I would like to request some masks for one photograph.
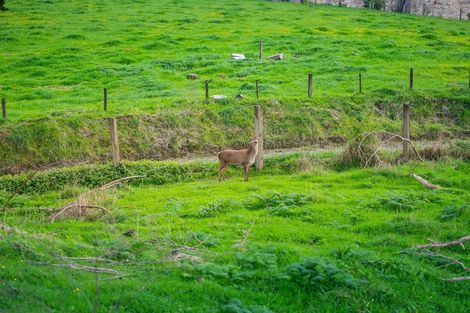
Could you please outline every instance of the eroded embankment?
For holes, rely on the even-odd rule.
[[[129,161],[147,159],[161,160],[184,157],[213,155],[220,149],[226,147],[240,148],[246,145],[247,140],[253,133],[253,105],[232,103],[212,104],[187,109],[169,109],[150,115],[129,115],[117,117],[122,158]],[[72,117],[51,118],[15,123],[4,122],[0,127],[0,174],[20,172],[24,170],[44,166],[66,165],[87,162],[102,162],[110,159],[110,144],[108,122],[105,117],[71,116]],[[274,149],[300,147],[314,144],[331,143],[343,143],[353,136],[363,131],[383,129],[393,132],[401,132],[401,102],[379,103],[360,103],[359,99],[342,100],[324,106],[295,103],[284,104],[274,101],[262,103],[265,113],[265,149]],[[460,101],[416,99],[411,101],[412,111],[411,132],[414,140],[423,139],[439,140],[443,138],[468,137],[469,109],[468,103]]]

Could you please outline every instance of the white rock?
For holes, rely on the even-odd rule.
[[[283,60],[284,58],[284,54],[282,53],[280,54],[273,55],[268,57],[269,60]]]
[[[227,98],[225,95],[213,95],[211,98],[214,100],[218,101],[219,100],[223,100]]]
[[[245,55],[243,54],[232,53],[232,59],[235,60],[245,60]]]

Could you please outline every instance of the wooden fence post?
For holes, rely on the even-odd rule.
[[[313,74],[308,74],[308,97],[312,97],[312,92]]]
[[[259,59],[262,59],[263,49],[263,42],[259,42]]]
[[[463,11],[461,7],[459,14],[459,20],[462,20],[462,15]]]
[[[363,74],[359,73],[359,93],[362,94],[362,75]]]
[[[260,81],[256,80],[256,97],[258,101],[259,99],[259,82]]]
[[[404,139],[410,140],[410,105],[408,104],[404,104],[403,107],[403,135],[402,135]],[[408,162],[409,158],[409,142],[405,140],[403,142],[403,160]]]
[[[209,80],[206,80],[205,83],[205,99],[208,100],[209,98]]]
[[[409,81],[409,85],[411,90],[413,89],[414,79],[413,67],[410,67]]]
[[[258,142],[258,153],[256,157],[256,169],[258,170],[262,170],[264,166],[264,148],[263,150],[264,144],[264,124],[263,111],[261,106],[259,105],[255,105],[254,109],[255,117],[255,131],[256,135],[262,134],[261,135]]]
[[[115,118],[109,118],[109,123],[110,135],[112,147],[112,152],[113,162],[116,166],[117,165],[119,164],[121,160],[119,143],[117,123]]]
[[[7,119],[6,101],[6,98],[2,98],[1,100],[2,108],[2,115],[3,119]]]
[[[107,88],[104,88],[103,91],[103,108],[106,113],[107,109],[107,105],[108,101],[107,97],[108,99],[107,94]]]

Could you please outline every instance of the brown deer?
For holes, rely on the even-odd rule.
[[[258,153],[258,144],[259,140],[262,135],[260,134],[251,138],[249,147],[247,149],[235,150],[229,149],[220,151],[217,155],[220,162],[219,175],[219,181],[224,180],[224,174],[227,166],[231,164],[236,165],[242,165],[244,172],[244,180],[248,182],[248,172],[251,165],[255,163],[255,160]]]

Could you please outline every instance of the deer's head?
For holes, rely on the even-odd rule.
[[[250,144],[253,146],[257,146],[260,138],[261,138],[262,134],[259,134],[255,136],[250,139]]]

